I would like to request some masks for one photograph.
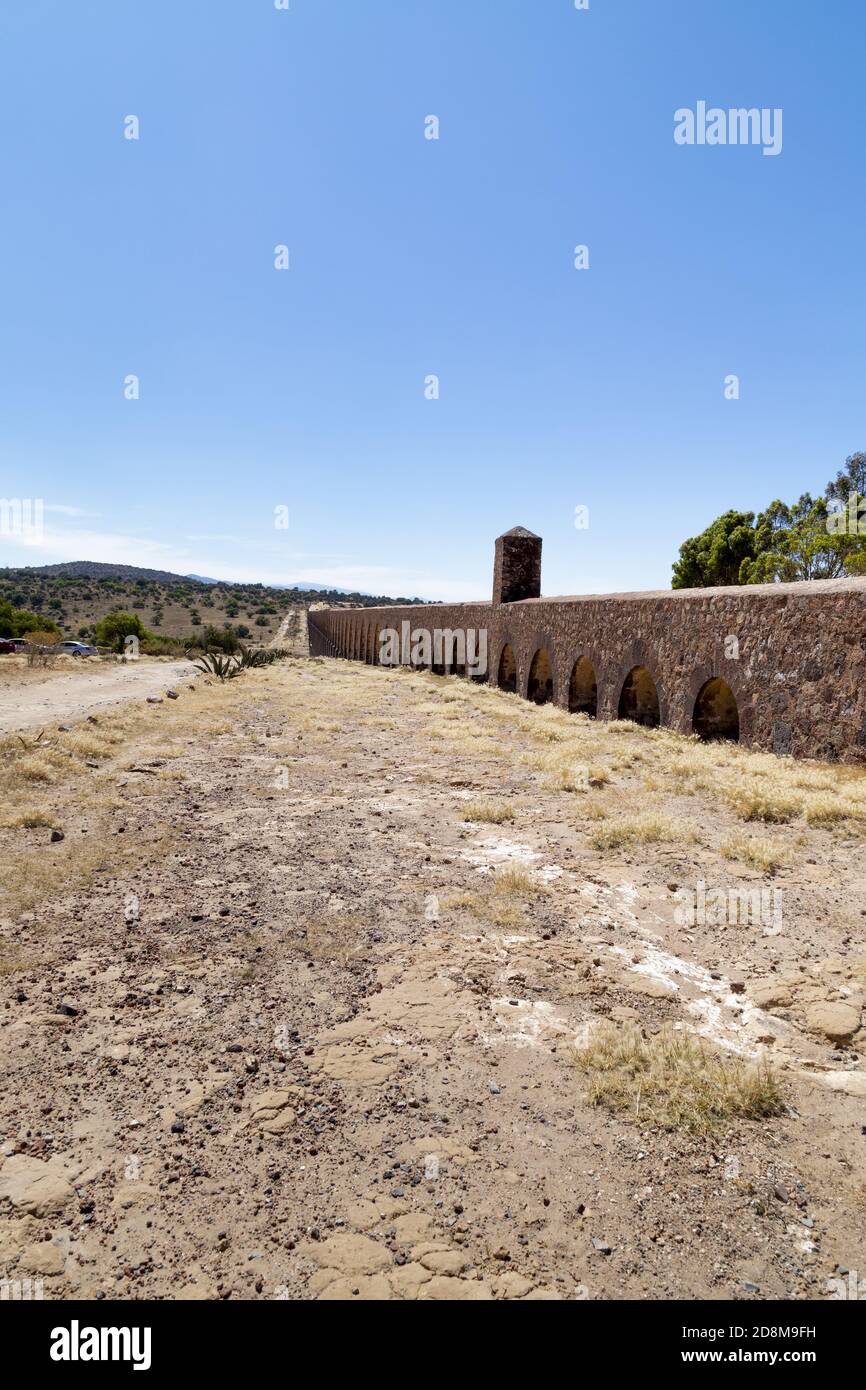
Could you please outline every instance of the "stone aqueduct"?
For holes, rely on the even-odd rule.
[[[827,760],[866,761],[866,578],[724,588],[550,598],[540,597],[542,539],[517,527],[496,540],[493,602],[315,610],[309,614],[310,653],[379,663],[381,635],[408,622],[415,629],[487,632],[487,669],[483,679],[541,704],[549,700],[562,707],[605,720],[627,718],[709,738],[732,738],[759,749]],[[429,663],[434,671],[466,674],[457,660]]]

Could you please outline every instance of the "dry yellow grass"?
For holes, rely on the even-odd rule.
[[[52,761],[49,757],[43,754],[38,756],[34,755],[28,755],[20,759],[15,765],[14,771],[15,779],[20,782],[34,782],[53,783],[56,778],[56,771]],[[11,775],[6,781],[12,782]]]
[[[611,778],[608,768],[595,764],[587,764],[583,758],[570,756],[570,747],[565,750],[559,748],[553,753],[533,757],[529,760],[533,766],[546,774],[545,784],[548,789],[582,793],[610,784]]]
[[[45,811],[33,809],[10,813],[6,813],[0,819],[0,829],[12,829],[35,828],[55,825],[55,817]]]
[[[703,796],[744,820],[780,825],[801,819],[815,827],[848,829],[866,821],[866,773],[856,768],[805,764],[725,743],[708,744],[666,729],[648,730],[627,721],[599,723],[549,705],[537,709],[516,696],[485,687],[465,686],[459,697],[436,677],[425,677],[419,687],[426,697],[423,709],[431,718],[433,738],[464,754],[509,756],[545,774],[547,788],[554,791],[584,790],[606,784],[613,773],[645,768],[645,790],[677,795]]]
[[[302,923],[300,935],[295,937],[287,936],[282,939],[285,945],[292,946],[305,956],[334,961],[346,967],[351,960],[364,957],[367,953],[366,940],[367,923],[360,914],[352,911],[341,911],[309,915]]]
[[[603,784],[613,772],[645,768],[645,789],[670,794],[701,795],[745,820],[779,823],[802,819],[809,825],[831,829],[838,824],[847,830],[866,820],[866,772],[860,768],[802,763],[724,743],[703,744],[692,735],[681,735],[667,729],[646,729],[627,721],[598,722],[549,705],[537,708],[514,694],[427,673],[359,668],[348,663],[342,681],[356,680],[361,706],[368,697],[368,680],[357,681],[357,671],[393,690],[421,694],[424,700],[411,711],[428,719],[433,739],[457,753],[510,757],[550,776],[550,790],[579,790],[586,785],[582,770],[589,771],[590,786]]]
[[[30,968],[31,961],[15,944],[3,943],[0,946],[0,977]]]
[[[725,788],[723,794],[724,798],[731,810],[743,820],[780,824],[788,823],[796,819],[803,809],[801,799],[777,788],[747,785],[736,783]]]
[[[782,1114],[787,1109],[778,1079],[768,1066],[714,1053],[702,1041],[686,1033],[667,1029],[647,1039],[635,1025],[617,1028],[607,1023],[596,1029],[586,1046],[576,1051],[576,1067],[589,1078],[588,1102],[628,1115],[638,1125],[712,1135],[736,1120],[758,1120]]]
[[[697,837],[689,823],[654,814],[636,816],[626,816],[601,826],[590,833],[589,841],[593,848],[604,850],[635,844],[644,844],[666,842],[693,842]]]
[[[46,860],[44,847],[37,852],[13,854],[3,865],[0,875],[3,915],[15,918],[27,911],[39,908],[58,895],[83,891],[103,874],[113,876],[167,856],[172,846],[171,836],[164,832],[147,839],[117,839],[111,844],[97,832],[92,836],[67,839],[51,848],[50,860]]]
[[[830,826],[843,822],[862,822],[866,817],[866,779],[860,769],[844,766],[826,766],[798,763],[793,760],[747,750],[734,745],[701,744],[682,739],[678,744],[660,743],[656,768],[671,778],[671,789],[719,800],[742,820],[778,824],[789,823],[803,817],[808,824]]]
[[[733,835],[720,846],[719,854],[728,859],[746,863],[754,868],[766,871],[772,871],[790,862],[791,858],[789,850],[780,840],[761,839],[738,832]]]
[[[521,866],[513,865],[498,870],[494,876],[493,885],[493,892],[501,897],[533,897],[542,895],[548,891],[547,886],[534,878],[529,870]]]
[[[451,910],[456,909],[469,911],[475,915],[485,901],[481,894],[467,891],[452,894],[440,901],[441,910]]]
[[[444,899],[440,905],[443,910],[459,910],[467,912],[478,920],[498,926],[511,928],[523,926],[526,920],[525,909],[529,902],[550,892],[547,885],[535,879],[529,871],[521,866],[508,866],[497,871],[493,877],[484,879],[485,891],[461,892]]]
[[[462,820],[469,822],[480,822],[494,824],[501,824],[513,820],[515,815],[514,810],[509,806],[500,802],[487,801],[481,802],[467,803],[462,810]]]
[[[480,893],[462,892],[446,899],[440,904],[443,910],[457,910],[466,912],[479,921],[500,927],[515,928],[523,926],[526,920],[522,903],[493,893],[485,895]]]

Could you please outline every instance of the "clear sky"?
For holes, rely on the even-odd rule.
[[[46,528],[38,544],[0,536],[0,565],[94,558],[267,583],[314,580],[379,592],[453,598],[489,595],[494,536],[518,523],[543,535],[545,594],[667,587],[679,544],[722,511],[820,491],[849,453],[866,447],[864,297],[866,274],[866,3],[858,0],[594,0],[582,11],[570,0],[290,0],[289,11],[255,0],[0,0],[0,496],[44,499]],[[697,105],[783,109],[783,148],[675,144],[675,111]],[[589,270],[574,269],[576,245],[589,247]],[[725,399],[725,377],[740,377],[740,399]],[[289,246],[289,270],[275,269],[275,246]],[[439,376],[439,400],[425,399],[425,378]],[[574,528],[575,507],[589,507],[589,529]],[[125,379],[139,377],[140,399],[125,399]],[[140,119],[139,140],[124,138],[128,115]],[[429,115],[439,117],[439,140],[424,138]],[[289,507],[288,530],[273,525],[278,506]]]

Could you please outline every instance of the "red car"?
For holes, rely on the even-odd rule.
[[[0,654],[5,654],[14,653],[17,649],[15,642],[11,639],[0,638]]]

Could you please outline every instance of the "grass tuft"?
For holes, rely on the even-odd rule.
[[[666,1029],[647,1039],[636,1025],[617,1028],[606,1022],[595,1031],[587,1045],[576,1052],[576,1067],[589,1078],[588,1098],[591,1103],[627,1115],[640,1125],[710,1136],[737,1120],[760,1120],[783,1114],[787,1107],[778,1081],[770,1066],[712,1052],[702,1041],[686,1033]]]
[[[519,866],[509,866],[498,871],[495,876],[493,892],[501,898],[524,898],[540,896],[548,891],[546,885],[542,884],[535,880],[527,869]]]
[[[788,849],[782,842],[750,836],[738,831],[720,846],[720,853],[725,858],[746,863],[757,870],[772,871],[790,862],[790,855]]]
[[[674,820],[658,815],[649,814],[640,816],[624,817],[598,827],[589,834],[589,841],[593,848],[603,850],[622,847],[627,845],[682,841],[693,842],[696,838],[695,832],[688,823]]]
[[[463,808],[462,819],[469,822],[481,822],[495,824],[501,824],[514,819],[515,814],[512,808],[502,803],[488,801],[482,802],[469,803]]]
[[[802,798],[768,787],[734,784],[725,788],[724,797],[731,809],[743,820],[782,824],[791,822],[798,817],[802,810]]]

